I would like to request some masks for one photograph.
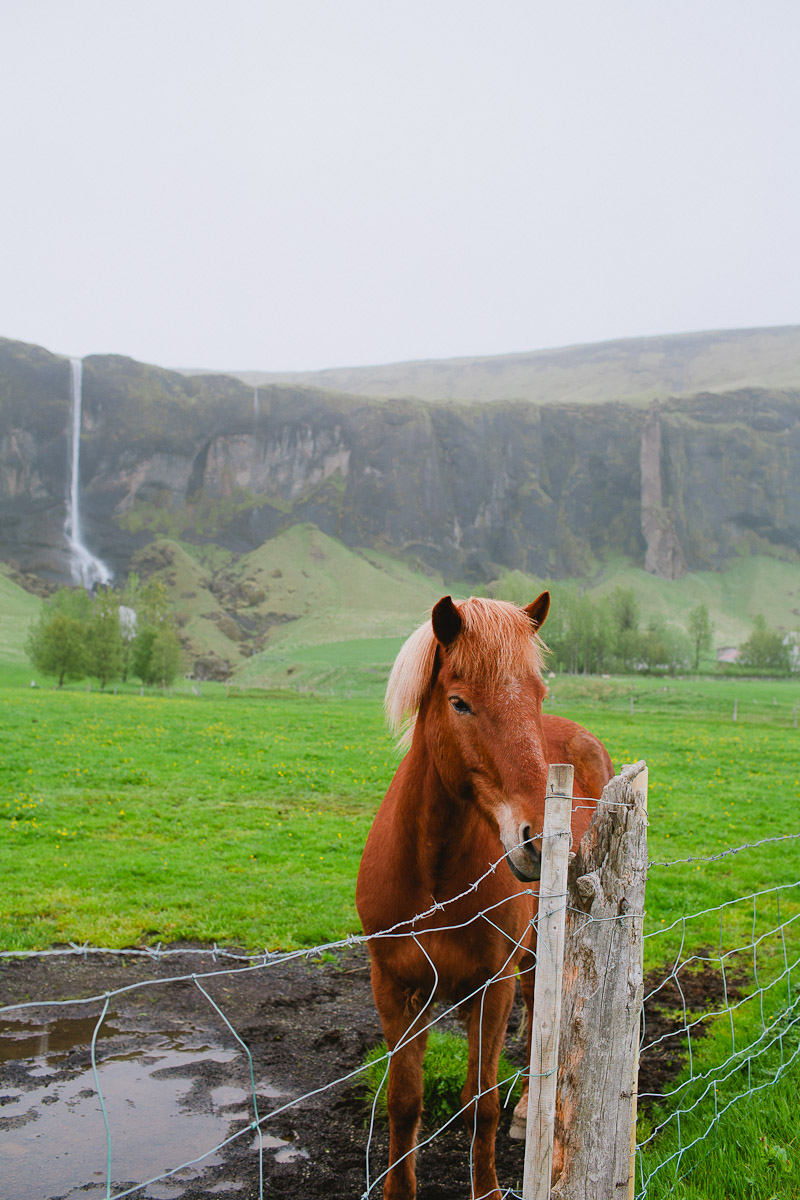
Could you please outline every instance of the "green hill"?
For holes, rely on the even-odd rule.
[[[422,619],[442,593],[442,581],[416,571],[376,551],[353,551],[309,524],[294,526],[251,552],[236,558],[215,548],[199,548],[168,539],[158,540],[137,555],[134,564],[144,577],[156,576],[166,584],[178,611],[178,620],[190,662],[208,655],[229,666],[237,681],[259,686],[278,686],[318,677],[331,655],[344,670],[368,668],[376,653],[381,662],[391,660],[403,637]]]
[[[22,666],[28,663],[23,647],[30,624],[38,617],[42,602],[40,598],[24,590],[9,577],[3,564],[0,564],[0,663]]]
[[[381,695],[388,673],[405,635],[427,615],[428,610],[443,591],[462,597],[474,589],[468,584],[433,581],[407,572],[410,590],[399,607],[368,613],[369,603],[378,604],[387,580],[380,573],[367,576],[374,591],[361,593],[361,608],[330,602],[329,596],[321,599],[316,610],[283,627],[274,636],[268,647],[236,670],[235,680],[245,685],[288,686],[324,692]],[[764,615],[768,625],[781,630],[800,629],[800,566],[762,557],[741,558],[722,572],[698,572],[670,582],[653,576],[621,559],[605,565],[587,589],[583,580],[563,581],[558,585],[583,589],[597,601],[619,587],[634,591],[643,627],[653,616],[661,616],[669,623],[685,630],[688,611],[705,602],[712,617],[714,649],[740,645],[750,634],[755,616]],[[530,601],[549,581],[515,572],[520,602]],[[355,636],[360,612],[367,614],[362,636]],[[345,555],[334,555],[334,562],[347,566]],[[287,551],[295,544],[288,537],[282,540]],[[315,581],[322,578],[313,571]]]
[[[550,581],[520,572],[509,572],[489,586],[490,592],[521,603],[546,586],[555,587],[556,595],[561,588],[578,590],[599,603],[618,587],[634,593],[643,628],[653,616],[662,618],[669,624],[685,630],[688,611],[702,603],[708,608],[713,623],[713,647],[738,646],[750,635],[756,617],[763,616],[768,626],[783,632],[800,629],[800,564],[783,562],[769,557],[750,556],[740,558],[719,572],[694,572],[675,580],[666,580],[648,573],[622,558],[607,561],[590,582],[581,579]]]
[[[212,652],[230,664],[235,682],[249,686],[303,688],[378,694],[404,637],[425,618],[436,600],[446,591],[458,596],[497,589],[497,584],[471,585],[425,575],[373,551],[354,552],[310,525],[300,525],[272,539],[257,550],[215,570],[205,567],[177,543],[159,542],[160,551],[174,555],[172,567],[161,573],[175,593],[184,629],[196,654]],[[739,645],[750,635],[755,617],[763,614],[769,626],[782,630],[800,629],[800,565],[765,557],[743,557],[721,572],[693,572],[674,582],[658,578],[620,558],[606,562],[588,586],[585,580],[559,581],[558,586],[580,588],[599,601],[619,586],[634,591],[644,626],[655,615],[683,630],[690,608],[704,602],[712,615],[714,648]],[[549,583],[546,579],[516,572],[512,574],[519,602],[527,602]],[[191,579],[194,597],[185,588]]]
[[[644,621],[654,615],[661,615],[669,622],[684,627],[688,610],[704,602],[712,615],[715,648],[738,645],[750,635],[755,617],[763,614],[768,626],[784,631],[800,629],[800,565],[760,556],[742,557],[720,572],[696,572],[674,581],[661,579],[629,564],[606,565],[600,580],[587,590],[596,598],[609,593],[617,586],[634,590]]]

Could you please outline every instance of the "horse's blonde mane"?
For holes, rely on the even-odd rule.
[[[446,652],[456,673],[482,685],[488,685],[519,673],[541,673],[544,645],[534,632],[528,613],[510,602],[473,597],[456,604],[463,622],[463,629]],[[390,725],[404,743],[410,740],[415,714],[431,687],[437,644],[430,618],[408,638],[397,656],[388,681],[385,699],[385,710]]]

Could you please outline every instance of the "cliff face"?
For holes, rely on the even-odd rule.
[[[538,406],[525,402],[461,405],[403,400],[376,401],[293,387],[251,388],[227,376],[184,376],[113,356],[84,359],[80,487],[84,539],[91,550],[124,574],[132,553],[159,532],[247,551],[292,524],[309,521],[351,546],[371,546],[422,562],[452,578],[487,578],[504,566],[555,576],[586,573],[597,556],[620,552],[671,578],[685,570],[715,567],[752,548],[793,555],[800,551],[800,393],[750,390],[663,403],[657,412],[623,404]],[[69,363],[35,347],[0,341],[0,557],[56,579],[69,579],[63,526],[68,485]]]

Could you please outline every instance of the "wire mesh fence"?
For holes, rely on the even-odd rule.
[[[800,884],[795,882],[756,892],[692,914],[666,928],[644,934],[652,944],[677,932],[680,943],[671,969],[652,985],[645,998],[641,1054],[643,1061],[686,1063],[672,1083],[659,1091],[640,1091],[639,1099],[644,1111],[637,1148],[637,1197],[666,1195],[699,1166],[710,1140],[731,1117],[730,1109],[776,1085],[800,1056],[800,997],[796,982],[800,959]],[[647,1011],[673,1010],[669,1028],[660,1033],[658,1020],[648,1029]],[[716,944],[708,945],[709,920],[718,924]],[[747,936],[742,937],[743,925],[749,926]]]
[[[6,951],[0,959],[56,959],[108,957],[176,965],[176,970],[80,997],[26,1000],[0,1007],[0,1016],[7,1022],[34,1010],[38,1021],[76,1006],[93,1010],[93,1028],[88,1048],[105,1147],[102,1182],[90,1192],[114,1200],[146,1193],[154,1184],[176,1181],[236,1144],[251,1146],[256,1193],[261,1200],[268,1192],[269,1131],[282,1116],[316,1098],[355,1086],[369,1068],[363,1060],[355,1061],[350,1069],[283,1099],[264,1094],[251,1041],[232,1016],[214,985],[255,974],[268,990],[271,974],[294,961],[314,959],[368,945],[368,937],[355,936],[293,952],[246,954],[224,948],[147,948],[116,950],[79,946],[33,952]],[[663,928],[644,931],[649,962],[670,960],[667,969],[651,969],[646,976],[640,1056],[640,1078],[656,1081],[640,1088],[638,1134],[635,1155],[635,1196],[655,1198],[672,1192],[698,1169],[738,1109],[778,1084],[800,1057],[800,997],[796,984],[800,961],[800,885],[800,881],[764,889],[685,916]],[[198,1154],[141,1179],[120,1184],[117,1166],[126,1129],[114,1123],[104,1101],[102,1034],[115,1004],[132,992],[152,991],[157,1006],[164,989],[181,985],[196,989],[211,1018],[230,1037],[245,1067],[249,1112],[231,1131]],[[379,1088],[363,1109],[363,1198],[380,1195],[387,1172],[386,1158],[375,1150],[380,1117]],[[410,1022],[402,1045],[454,1020],[462,1003],[435,1006],[437,967],[430,957],[431,989],[421,1019]],[[417,928],[423,917],[436,923],[425,930],[455,928],[446,917],[450,902],[433,903],[425,913],[372,936],[384,938],[413,938],[424,951],[424,939]],[[433,1129],[426,1128],[417,1145],[424,1157],[425,1148],[457,1124],[474,1120],[475,1096],[469,1097]],[[520,1065],[504,1071],[496,1084],[502,1107],[508,1111],[530,1072]],[[794,833],[741,846],[701,858],[705,869],[717,869],[720,860],[770,842],[776,843],[800,836]],[[569,892],[549,900],[580,916],[576,931],[598,920]],[[502,1181],[502,1196],[522,1200],[522,1152],[516,1176]],[[453,1180],[455,1195],[472,1176],[471,1152],[461,1179]],[[512,962],[519,943],[511,943],[502,976],[515,973]],[[485,997],[498,975],[477,986],[472,995]],[[620,912],[614,920],[624,923],[642,919],[642,913]],[[649,863],[651,870],[665,870],[688,860]],[[493,922],[496,915],[487,907],[473,920]],[[386,1078],[391,1054],[377,1055]],[[506,868],[501,858],[486,873]],[[592,1070],[590,1054],[584,1058],[584,1070]]]

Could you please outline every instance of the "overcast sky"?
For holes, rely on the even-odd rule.
[[[0,15],[0,333],[75,355],[113,351],[168,366],[281,370],[520,351],[610,338],[705,329],[800,323],[800,69],[800,4],[791,0],[236,0],[2,0]]]

